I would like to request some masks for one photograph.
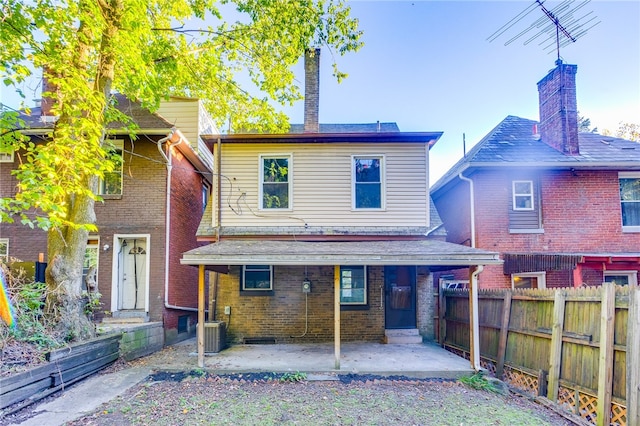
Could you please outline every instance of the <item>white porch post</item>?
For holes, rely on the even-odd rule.
[[[205,275],[205,265],[199,265],[198,282],[198,313],[197,336],[198,358],[198,366],[203,369],[205,365],[204,356],[204,333],[205,311],[205,285],[204,281]]]
[[[480,361],[479,322],[478,307],[478,287],[477,276],[482,270],[484,266],[480,265],[478,266],[472,266],[470,269],[470,278],[469,283],[470,287],[469,292],[469,304],[470,326],[470,359],[471,367],[476,371],[481,370]]]
[[[335,369],[338,370],[340,369],[340,332],[341,328],[340,323],[340,266],[335,264],[334,269],[334,343],[335,365]]]

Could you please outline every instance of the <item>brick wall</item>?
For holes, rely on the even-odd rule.
[[[515,253],[617,253],[634,252],[640,245],[640,233],[622,233],[618,171],[569,171],[551,170],[538,172],[542,205],[543,233],[531,233],[509,234],[510,185],[515,175],[507,170],[497,171],[484,171],[473,176],[475,189],[476,213],[476,243],[478,248]],[[465,191],[469,188],[467,183],[461,181],[456,187],[435,200],[448,231],[448,241],[459,243],[470,237],[468,226],[468,209],[465,214],[455,213],[448,217],[449,212],[455,211],[457,206],[464,210]],[[510,276],[503,274],[502,266],[486,266],[479,278],[480,288],[507,288],[511,286]],[[572,285],[572,278],[568,272],[547,273],[547,287]],[[599,277],[587,282],[595,282],[602,279],[602,273],[598,271]],[[467,272],[454,271],[457,277]],[[637,264],[629,269],[640,269]]]
[[[274,266],[274,294],[270,296],[250,296],[240,295],[238,278],[240,271],[240,267],[232,267],[229,274],[221,274],[217,300],[216,319],[228,322],[228,341],[233,342],[241,342],[244,337],[275,337],[278,342],[309,342],[332,341],[334,337],[334,294],[333,267],[308,266],[307,277],[312,281],[312,291],[308,295],[308,314],[305,307],[305,295],[301,290],[305,268],[289,266]],[[381,342],[384,335],[384,312],[380,289],[384,282],[383,277],[383,267],[370,267],[368,271],[369,297],[369,310],[341,310],[341,340],[346,341],[366,341]],[[231,316],[224,315],[224,306],[231,306]],[[300,337],[305,330],[305,320],[307,329],[306,336]]]

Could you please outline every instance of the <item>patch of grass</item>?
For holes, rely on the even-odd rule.
[[[459,379],[461,383],[465,384],[467,386],[477,390],[482,390],[497,393],[500,391],[495,387],[493,383],[488,380],[485,375],[483,371],[479,371],[471,376],[466,376]]]
[[[307,376],[306,373],[301,372],[289,373],[288,372],[282,374],[279,379],[280,382],[299,382],[305,380],[306,380]]]

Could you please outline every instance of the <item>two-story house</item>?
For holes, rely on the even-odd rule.
[[[640,144],[614,137],[579,132],[575,79],[577,66],[560,62],[538,83],[540,122],[509,115],[492,130],[457,163],[431,189],[431,194],[448,232],[447,241],[500,252],[505,264],[486,267],[479,278],[480,288],[538,288],[592,286],[610,280],[622,285],[636,285],[640,262]],[[466,278],[463,271],[452,271],[453,278]]]
[[[227,323],[227,337],[230,342],[275,342],[294,343],[336,341],[352,341],[421,342],[434,337],[434,298],[432,273],[440,268],[465,267],[498,263],[497,253],[444,242],[439,238],[429,238],[441,229],[432,222],[428,180],[429,150],[441,136],[440,132],[400,132],[394,122],[357,125],[318,125],[317,71],[307,55],[305,89],[307,102],[305,106],[305,124],[302,132],[282,134],[233,134],[208,138],[214,153],[214,181],[211,201],[198,232],[198,238],[211,244],[183,253],[182,263],[199,267],[202,292],[205,268],[213,271],[211,300],[215,302],[209,318]]]
[[[159,346],[193,336],[197,311],[197,270],[179,264],[180,253],[198,246],[195,236],[210,191],[212,162],[211,152],[198,137],[200,133],[212,134],[215,130],[199,100],[175,97],[163,103],[158,114],[151,114],[138,103],[115,94],[118,109],[130,117],[137,126],[137,137],[132,140],[119,122],[108,125],[108,136],[120,154],[121,161],[118,168],[104,177],[100,184],[99,192],[104,201],[95,204],[97,232],[89,236],[85,259],[84,271],[92,285],[86,290],[100,292],[102,305],[96,313],[96,320],[150,322],[161,324]],[[13,258],[28,262],[46,262],[46,233],[14,223],[0,223],[0,246],[5,262]],[[46,107],[32,108],[30,115],[23,115],[26,133],[34,143],[44,143],[56,120],[49,113]],[[6,153],[0,157],[0,197],[10,197],[16,194],[17,182],[10,172],[18,166],[20,153]]]

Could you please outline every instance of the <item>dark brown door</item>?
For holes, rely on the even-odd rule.
[[[385,286],[385,329],[403,329],[416,327],[416,266],[388,266],[384,268]]]

